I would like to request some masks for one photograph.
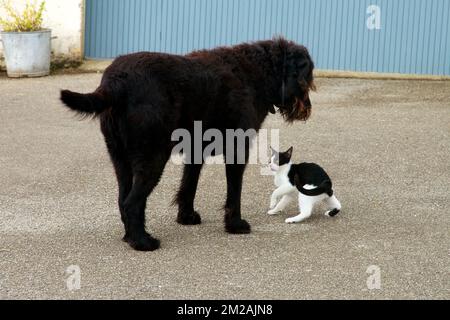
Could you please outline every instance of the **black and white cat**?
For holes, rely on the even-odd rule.
[[[287,219],[285,223],[299,223],[310,217],[316,204],[321,201],[325,201],[329,209],[325,214],[330,217],[336,216],[341,211],[341,204],[333,193],[331,180],[325,170],[318,165],[313,163],[292,164],[291,160],[293,151],[293,146],[287,152],[277,152],[272,147],[272,154],[270,168],[275,176],[274,181],[277,188],[273,193],[271,198],[269,215],[274,215],[279,213],[285,209],[289,203],[298,197],[300,214],[294,217]]]

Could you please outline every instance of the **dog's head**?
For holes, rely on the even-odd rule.
[[[291,123],[298,120],[305,121],[310,117],[312,108],[309,92],[315,90],[313,75],[314,65],[308,51],[305,47],[287,41],[280,38],[279,43],[281,57],[281,61],[278,65],[280,66],[278,73],[281,73],[281,80],[279,91],[279,100],[276,105],[286,121]]]

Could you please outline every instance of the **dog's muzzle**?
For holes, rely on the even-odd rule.
[[[306,121],[310,118],[312,111],[312,105],[308,96],[304,101],[296,96],[294,102],[290,107],[280,107],[280,111],[287,122],[291,123],[295,121]]]

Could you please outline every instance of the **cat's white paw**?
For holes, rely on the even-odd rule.
[[[274,209],[268,211],[268,215],[276,215],[281,213],[281,211],[278,211]]]
[[[294,218],[289,218],[285,220],[285,223],[289,224],[293,224],[299,222]]]

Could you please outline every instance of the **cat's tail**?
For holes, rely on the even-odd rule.
[[[327,194],[329,197],[333,196],[332,184],[331,180],[326,180],[320,184],[317,188],[313,189],[305,189],[303,185],[301,185],[297,175],[294,180],[295,180],[295,184],[300,193],[301,193],[307,196],[318,196],[323,194]]]

